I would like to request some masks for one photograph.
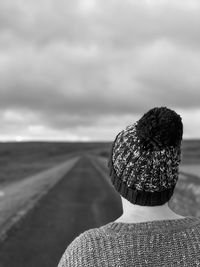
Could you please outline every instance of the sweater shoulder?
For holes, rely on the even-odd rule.
[[[74,241],[78,243],[80,242],[84,242],[82,241],[87,240],[87,242],[91,240],[95,239],[95,240],[104,236],[105,233],[104,226],[103,226],[96,228],[92,228],[83,232],[78,236],[77,237]]]
[[[69,244],[62,257],[59,263],[58,267],[75,266],[92,266],[93,263],[88,262],[93,260],[93,256],[95,247],[98,243],[98,239],[102,239],[103,235],[103,231],[100,226],[100,228],[93,228],[85,231],[80,234]]]
[[[102,228],[94,228],[87,230],[78,235],[72,242],[68,247],[69,251],[76,249],[78,249],[80,251],[79,249],[81,249],[81,251],[88,249],[88,248],[95,238],[96,241],[97,239],[102,237],[103,233],[104,232],[100,229]]]
[[[98,244],[98,240],[101,240],[105,238],[106,230],[104,226],[100,226],[102,227],[94,228],[90,229],[83,232],[76,238],[75,237],[74,243],[76,246],[80,246],[83,245],[85,249],[89,249],[87,248],[91,245],[92,247],[94,243]]]
[[[105,236],[105,233],[104,226],[101,226],[101,227],[89,229],[90,230],[86,230],[77,236],[68,247],[73,248],[79,246],[84,246],[86,248],[90,242],[95,241],[93,240],[98,241],[96,240],[100,239]]]

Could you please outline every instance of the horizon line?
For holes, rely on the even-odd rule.
[[[80,140],[64,140],[48,139],[43,139],[37,140],[39,139],[20,140],[11,139],[9,140],[0,140],[0,143],[35,143],[39,142],[48,143],[81,143],[101,143],[112,142],[115,140]],[[200,137],[198,138],[183,138],[182,141],[200,141]]]

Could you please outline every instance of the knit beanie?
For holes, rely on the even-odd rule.
[[[151,206],[162,205],[167,202],[168,202],[172,195],[178,179],[178,174],[181,157],[181,143],[183,131],[183,127],[181,117],[174,111],[165,107],[157,107],[150,110],[146,113],[136,122],[120,132],[113,142],[108,165],[110,170],[110,178],[116,190],[125,198],[129,201],[134,204],[145,206]]]

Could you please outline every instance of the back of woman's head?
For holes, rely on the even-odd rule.
[[[176,112],[165,107],[157,107],[150,110],[146,113],[136,122],[120,132],[116,137],[113,143],[109,161],[110,174],[111,180],[115,188],[121,195],[132,203],[145,206],[152,206],[161,205],[169,201],[172,195],[178,179],[178,175],[181,153],[181,144],[183,132],[183,126],[181,118]]]

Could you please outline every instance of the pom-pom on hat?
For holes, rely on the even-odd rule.
[[[157,107],[150,110],[142,116],[142,118],[119,133],[116,137],[113,143],[108,164],[110,171],[111,180],[116,190],[125,198],[129,201],[134,204],[145,206],[151,206],[162,205],[168,201],[171,197],[178,179],[178,173],[181,156],[181,144],[183,131],[183,127],[181,117],[174,111],[165,107]]]

